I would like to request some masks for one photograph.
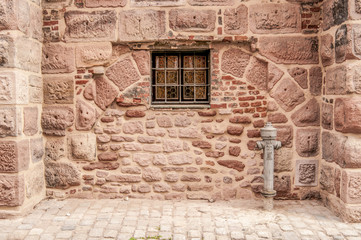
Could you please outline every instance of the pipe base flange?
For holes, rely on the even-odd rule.
[[[276,191],[275,190],[267,191],[266,192],[265,190],[261,192],[262,195],[267,198],[275,197],[276,195]]]

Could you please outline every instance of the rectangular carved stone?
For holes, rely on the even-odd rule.
[[[348,14],[348,0],[329,0],[324,2],[323,7],[323,26],[322,26],[324,31],[329,29],[329,28],[333,26],[338,25],[347,20]]]
[[[182,9],[174,9],[169,12],[169,20],[170,28],[175,31],[198,32],[212,32],[215,28],[216,12],[212,10],[204,10]]]
[[[347,71],[346,66],[338,66],[331,69],[327,69],[325,81],[326,81],[326,94],[329,95],[342,95],[348,93],[346,85],[347,80],[346,75]]]
[[[361,133],[361,98],[354,98],[350,99],[346,98],[337,98],[335,103],[334,114],[335,129],[338,131],[345,133]]]
[[[3,104],[26,104],[29,102],[28,89],[28,78],[20,72],[0,72],[0,105]]]
[[[145,10],[131,10],[129,11],[124,11],[120,12],[119,17],[119,38],[121,41],[144,40],[154,40],[164,38],[166,29],[165,24],[165,11]]]
[[[39,196],[44,189],[45,188],[44,171],[44,167],[42,163],[40,163],[35,166],[31,171],[27,171],[25,175],[25,187],[26,197],[29,198]]]
[[[79,45],[76,48],[76,63],[77,67],[89,67],[97,65],[102,65],[108,62],[110,59],[112,55],[112,46],[110,42],[105,42],[103,43],[93,43],[89,44]]]
[[[42,18],[39,16],[42,16],[42,8],[38,7],[39,6],[30,5],[30,33],[31,37],[40,41],[41,43],[43,40],[43,33],[42,29],[43,23]]]
[[[59,43],[52,43],[48,44],[45,44],[43,48],[42,55],[42,74],[59,73],[72,73],[75,69],[75,58],[74,47]]]
[[[42,78],[34,75],[31,75],[29,78],[29,102],[32,103],[42,103],[43,101],[42,81]]]
[[[250,28],[252,32],[257,33],[293,33],[301,31],[301,13],[299,5],[293,4],[256,4],[250,6]]]
[[[344,170],[342,171],[341,190],[341,195],[340,193],[341,198],[345,203],[352,204],[360,204],[361,202],[361,171],[356,171]]]
[[[277,63],[290,64],[316,64],[319,62],[318,47],[318,37],[261,37],[259,41],[259,48],[261,55],[262,55]]]
[[[21,112],[19,108],[13,107],[1,107],[0,110],[0,137],[15,136],[17,136],[21,134],[21,128],[22,124],[21,117]]]
[[[26,136],[31,136],[35,135],[38,131],[38,108],[36,107],[24,107],[24,129],[23,131]]]
[[[24,196],[25,190],[24,183],[24,179],[23,175],[18,176],[14,175],[0,175],[0,206],[21,206],[24,201]]]
[[[353,0],[349,1],[348,7],[349,9],[349,14],[350,18],[356,20],[361,19],[361,0]]]
[[[87,41],[91,40],[100,41],[115,41],[115,35],[116,21],[117,19],[115,11],[105,10],[103,11],[95,11],[91,12],[79,11],[70,11],[66,12],[64,16],[66,25],[65,36],[64,36],[66,40],[75,41]]]
[[[224,6],[233,5],[234,1],[235,0],[188,0],[188,1],[190,5],[199,6]]]
[[[23,32],[24,33],[28,33],[29,29],[30,17],[30,11],[28,2],[23,0],[2,0],[0,3],[0,31],[3,30],[19,30]]]
[[[24,140],[20,141],[0,141],[0,172],[11,173],[19,172],[23,170],[26,170],[29,166],[30,156],[29,145],[29,141],[27,140]]]
[[[63,103],[69,103],[69,104],[73,103],[74,93],[74,83],[73,76],[69,75],[56,76],[52,75],[44,75],[43,84],[44,99],[44,103],[48,104]]]
[[[69,6],[72,1],[73,0],[42,0],[42,6],[44,6],[44,8],[49,9],[53,8],[57,8],[61,9],[63,7]]]
[[[92,8],[103,7],[124,7],[126,5],[127,1],[128,0],[86,0],[86,7]]]
[[[63,106],[46,106],[48,107],[43,107],[43,109],[41,123],[43,130],[44,134],[50,135],[61,136],[65,136],[65,130],[69,127],[73,125],[74,120],[74,116],[73,109],[69,107]]]
[[[322,103],[322,114],[321,119],[322,127],[326,129],[331,130],[333,129],[333,105],[324,103]]]
[[[75,135],[72,135],[68,138],[69,154],[70,159],[77,160],[94,161],[96,158],[96,136],[93,134],[79,134]]]
[[[335,54],[336,62],[339,63],[346,61],[344,60],[356,59],[360,59],[361,57],[361,25],[357,24],[344,24],[339,27],[336,31],[335,36]]]
[[[224,30],[226,34],[233,34],[237,35],[244,34],[247,32],[248,28],[248,9],[245,5],[241,5],[234,9],[226,9],[224,13]]]
[[[156,6],[180,6],[185,5],[186,1],[187,0],[130,0],[131,6],[137,7]]]
[[[296,168],[295,185],[298,186],[317,186],[318,178],[318,160],[297,160],[296,163]]]

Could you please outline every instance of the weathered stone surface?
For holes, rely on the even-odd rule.
[[[71,41],[87,41],[91,40],[100,41],[115,41],[116,20],[117,22],[116,12],[111,10],[105,10],[103,11],[95,11],[91,12],[79,11],[67,11],[64,15],[66,27],[65,32],[65,39]]]
[[[247,32],[248,28],[248,8],[244,5],[240,5],[236,8],[230,8],[225,10],[224,13],[224,31],[226,34],[239,35],[244,34]]]
[[[43,98],[42,93],[43,93],[42,88],[42,78],[32,75],[29,78],[29,102],[32,103],[41,103],[43,102]],[[18,88],[21,89],[21,87]]]
[[[156,120],[159,127],[168,128],[173,127],[173,124],[171,118],[167,116],[159,116],[161,117],[157,117]]]
[[[322,87],[322,78],[323,74],[322,73],[322,69],[319,67],[311,67],[309,70],[309,79],[310,85],[309,89],[311,94],[314,96],[319,96],[321,95]]]
[[[91,163],[88,165],[83,166],[83,169],[87,171],[91,171],[96,169],[109,170],[114,170],[118,169],[118,168],[120,164],[116,162],[94,162],[96,163]]]
[[[152,168],[148,167],[143,169],[142,177],[146,182],[150,182],[159,181],[162,179],[162,174],[160,169],[158,168]]]
[[[69,142],[70,152],[69,150],[70,155],[70,159],[77,160],[79,160],[94,161],[96,156],[96,136],[93,134],[89,133],[87,134],[81,134],[71,135],[69,138]]]
[[[135,175],[127,175],[123,174],[125,175],[110,175],[106,177],[106,181],[111,182],[125,182],[132,183],[141,182],[141,176]]]
[[[104,152],[99,154],[98,155],[98,160],[101,161],[115,161],[119,158],[118,157],[117,153],[113,152]]]
[[[290,111],[292,110],[298,105],[305,101],[305,99],[303,91],[290,79],[283,79],[280,83],[278,87],[270,93],[271,97],[273,97],[280,106],[286,111]]]
[[[278,4],[274,4],[255,4],[250,6],[250,28],[252,32],[257,33],[293,33],[301,31],[301,10],[299,5],[293,4],[284,4],[286,3]]]
[[[227,129],[227,133],[231,135],[234,135],[239,136],[243,133],[244,127],[242,126],[228,126]]]
[[[186,174],[181,176],[181,181],[190,182],[199,182],[201,181],[201,177],[197,175],[190,174]]]
[[[324,103],[322,103],[322,121],[322,127],[325,129],[332,130],[333,128],[333,105]]]
[[[309,157],[316,156],[319,154],[320,134],[320,130],[316,129],[298,129],[296,133],[296,150],[300,157]]]
[[[97,106],[104,110],[112,103],[118,94],[118,90],[105,79],[106,78],[100,77],[96,77],[95,80],[95,94],[93,91],[93,96],[95,95],[94,103],[95,102]]]
[[[361,17],[361,4],[360,0],[351,0],[353,1],[349,1],[348,7],[349,11],[349,17],[352,19],[360,19]]]
[[[150,185],[146,184],[140,184],[138,187],[138,192],[143,193],[147,193],[151,191],[151,189]]]
[[[20,109],[15,107],[1,107],[0,112],[0,137],[14,136],[18,136],[21,132],[21,125],[22,127]]]
[[[135,68],[133,65],[132,61],[128,58],[121,60],[116,63],[107,69],[106,73],[105,73],[107,77],[117,85],[120,91],[122,91],[131,85],[140,80],[140,77]]]
[[[168,158],[168,163],[172,165],[180,165],[189,164],[193,163],[193,159],[191,155],[187,153],[183,154],[176,154],[170,155],[166,158]]]
[[[212,32],[215,28],[216,12],[212,10],[204,10],[182,9],[174,9],[169,12],[169,25],[171,29],[175,31],[196,32]]]
[[[42,52],[42,65],[41,69],[43,74],[60,73],[70,73],[75,71],[75,58],[74,47],[70,46],[60,43],[47,43],[49,44],[44,44]]]
[[[281,141],[282,145],[282,147],[292,147],[293,137],[293,131],[292,126],[286,125],[284,126],[274,126],[277,130],[277,139],[275,140]]]
[[[224,152],[216,151],[209,151],[204,154],[208,157],[217,158],[222,157],[224,156]]]
[[[165,176],[164,180],[168,182],[177,182],[179,179],[179,175],[176,173],[167,173]]]
[[[321,167],[320,172],[320,186],[322,190],[325,190],[330,193],[333,194],[335,189],[334,182],[335,184],[335,171],[333,167],[326,165],[323,164]]]
[[[166,134],[166,130],[162,129],[147,129],[147,134],[150,136],[162,137]]]
[[[183,141],[177,140],[173,140],[167,139],[162,141],[163,145],[163,151],[166,152],[176,152],[183,151]]]
[[[218,113],[214,110],[207,110],[203,111],[199,111],[198,114],[199,116],[206,117],[210,117],[218,115],[216,114]]]
[[[276,199],[280,199],[289,198],[290,193],[291,189],[291,178],[289,175],[285,175],[281,177],[279,176],[275,176],[274,181],[274,188],[277,192]]]
[[[230,146],[229,149],[229,155],[238,157],[240,155],[241,149],[240,147],[236,146]]]
[[[178,130],[178,136],[181,138],[200,138],[200,133],[199,133],[197,128],[193,127],[189,127],[185,128],[182,128]]]
[[[329,28],[333,26],[338,25],[347,20],[348,16],[348,0],[328,0],[330,1],[326,1],[323,5],[323,22],[322,27],[324,31],[329,29]]]
[[[187,0],[130,0],[131,7],[132,6],[140,7],[153,6],[178,6],[185,5],[186,1]]]
[[[158,153],[162,151],[163,150],[162,145],[158,144],[147,144],[149,145],[144,145],[143,147],[143,151],[148,152],[153,152]]]
[[[335,55],[334,48],[335,48],[332,35],[328,34],[321,36],[321,41],[320,54],[322,62],[322,63],[324,67],[329,66],[333,64],[335,60]]]
[[[199,6],[222,6],[233,5],[234,1],[235,0],[188,0],[188,2],[190,5]]]
[[[275,160],[274,167],[274,171],[278,173],[281,172],[289,172],[293,170],[293,164],[292,160],[293,156],[293,150],[290,148],[281,148],[277,150],[276,149],[274,154]]]
[[[347,70],[346,66],[337,66],[335,67],[327,70],[325,80],[326,90],[326,94],[329,95],[340,95],[345,94],[349,92],[346,84],[347,82]]]
[[[288,118],[282,113],[269,113],[268,116],[268,122],[275,123],[284,123],[288,122]]]
[[[43,138],[40,138],[36,139],[31,139],[30,142],[30,149],[31,159],[33,163],[36,163],[42,161],[44,153]]]
[[[73,103],[74,95],[74,81],[73,76],[69,75],[64,75],[60,76],[54,75],[45,75],[43,79],[43,91],[44,103],[49,104],[54,104],[58,103],[65,104],[71,104]]]
[[[65,150],[66,148],[65,143],[63,138],[59,139],[49,139],[46,141],[45,150],[45,160],[51,160],[56,161],[62,158],[63,157],[65,157]]]
[[[126,5],[127,1],[128,0],[86,0],[85,5],[90,8],[105,7],[124,7]]]
[[[49,188],[57,188],[66,189],[72,186],[77,186],[81,184],[81,175],[80,171],[76,168],[76,166],[70,163],[56,162],[49,162],[45,164],[45,176],[46,186]]]
[[[9,173],[19,172],[23,170],[25,170],[29,167],[30,157],[29,141],[27,140],[23,140],[21,141],[1,141],[0,144],[0,172],[4,172]]]
[[[178,127],[186,127],[190,125],[191,125],[192,122],[191,122],[190,118],[186,117],[188,116],[184,116],[180,115],[182,116],[176,116],[175,120],[174,121],[174,125]]]
[[[141,174],[141,169],[138,167],[122,167],[121,170],[122,173],[131,174]]]
[[[25,107],[23,111],[24,111],[24,129],[23,131],[25,135],[30,136],[35,135],[38,131],[38,108],[36,107]]]
[[[315,98],[313,98],[298,110],[290,116],[295,125],[300,127],[311,126],[319,126],[320,124],[320,108],[319,104]]]
[[[145,112],[141,110],[127,110],[125,114],[125,116],[133,118],[140,118],[145,116]]]
[[[343,170],[342,172],[341,187],[341,195],[340,193],[341,198],[345,203],[352,204],[360,204],[361,202],[361,173],[358,171]]]
[[[303,89],[307,89],[308,87],[308,73],[307,69],[298,67],[293,68],[288,70],[289,73],[295,80]]]
[[[44,134],[49,135],[61,136],[65,136],[65,129],[73,125],[74,117],[73,111],[70,107],[60,106],[46,106],[48,107],[43,107],[43,109],[41,123],[43,130]]]
[[[92,129],[93,125],[95,124],[96,118],[96,110],[93,106],[86,102],[81,100],[77,100],[76,107],[76,117],[75,126],[77,130],[88,130]]]
[[[141,75],[150,75],[150,55],[148,51],[133,51],[132,54],[132,56],[136,63],[139,71]]]
[[[29,13],[29,6],[27,2],[14,0],[10,0],[6,1],[2,1],[0,4],[1,15],[0,18],[0,31],[3,30],[19,30],[25,33],[29,30],[29,22],[30,18]]]
[[[110,42],[105,42],[101,43],[97,42],[99,43],[89,43],[85,44],[77,45],[76,50],[76,63],[77,67],[89,67],[103,65],[108,63],[112,55],[112,46]]]
[[[133,161],[137,163],[141,166],[143,167],[148,166],[151,164],[154,157],[154,156],[149,154],[143,153],[135,153],[137,154],[133,154]]]
[[[138,41],[146,39],[149,40],[156,40],[164,37],[166,28],[165,25],[165,11],[147,10],[130,10],[128,11],[121,11],[119,15],[119,39],[122,41]]]
[[[123,132],[127,134],[130,134],[143,133],[144,131],[143,123],[140,121],[132,121],[128,122],[125,122],[123,125]]]
[[[15,176],[11,175],[0,175],[0,206],[11,206],[9,207],[19,206],[23,204],[25,196],[24,195],[25,191],[24,176],[22,175]]]
[[[208,142],[204,141],[192,141],[192,145],[195,147],[197,147],[203,149],[209,149],[213,146]]]
[[[26,197],[29,198],[41,195],[44,188],[45,188],[44,169],[43,165],[42,164],[38,164],[37,166],[30,171],[25,172],[25,189]]]
[[[172,189],[171,188],[168,184],[164,183],[155,183],[153,186],[153,187],[154,192],[165,193],[163,192],[168,192]]]
[[[20,72],[1,72],[0,75],[0,105],[5,104],[27,104],[29,101],[29,89],[28,78]],[[1,56],[0,54],[0,58],[1,60]]]
[[[346,133],[361,133],[361,99],[357,98],[350,99],[344,98],[337,98],[335,102],[334,114],[335,128],[338,131]]]
[[[238,172],[242,172],[244,170],[245,166],[242,162],[235,160],[218,160],[217,163],[222,166],[233,169],[237,170]]]
[[[259,46],[260,54],[268,58],[276,63],[291,64],[318,64],[319,60],[318,49],[318,39],[315,37],[280,37],[261,37],[259,40]]]
[[[281,79],[284,74],[284,72],[274,65],[269,63],[268,66],[268,82],[267,84],[268,90],[271,90],[277,82]]]
[[[50,8],[55,7],[57,8],[62,7],[69,6],[72,1],[70,0],[42,0],[42,5],[43,3],[44,7]]]
[[[346,61],[344,60],[357,59],[361,57],[360,44],[360,43],[358,39],[361,33],[361,26],[359,25],[341,25],[337,30],[335,34],[335,58],[337,63],[340,63]]]
[[[223,72],[231,74],[237,77],[243,77],[243,75],[248,64],[250,60],[250,55],[237,48],[232,48],[228,50],[227,50],[223,53],[222,58],[221,68]]]
[[[251,84],[256,86],[257,88],[258,89],[263,90],[267,90],[268,72],[268,64],[267,62],[255,57],[252,57],[250,62],[250,66],[247,71],[246,74],[246,78]]]

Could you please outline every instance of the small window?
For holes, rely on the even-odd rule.
[[[152,52],[152,104],[155,105],[188,105],[194,105],[209,104],[209,51],[195,51],[191,52]]]

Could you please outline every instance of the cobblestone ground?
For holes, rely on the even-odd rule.
[[[30,214],[25,217],[14,219],[0,219],[0,239],[41,239],[45,240],[58,239],[117,239],[121,240],[138,239],[170,239],[174,240],[197,239],[209,240],[244,239],[248,240],[259,239],[282,239],[286,240],[309,239],[343,239],[352,240],[361,239],[361,224],[352,224],[344,223],[336,217],[319,202],[315,201],[275,201],[275,210],[267,212],[262,209],[262,201],[224,201],[212,203],[201,201],[182,201],[178,202],[145,200],[89,200],[69,199],[64,201],[52,200],[47,200],[40,203]]]

